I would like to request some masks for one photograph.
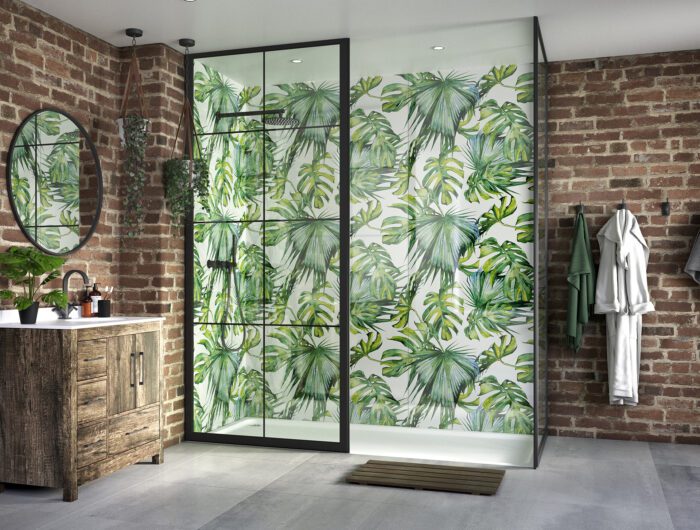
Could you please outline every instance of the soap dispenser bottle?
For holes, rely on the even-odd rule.
[[[81,316],[84,318],[88,318],[93,316],[92,311],[92,301],[88,290],[89,288],[89,284],[85,286],[85,291],[84,296],[81,302]]]
[[[102,294],[98,289],[96,281],[93,285],[92,290],[89,295],[92,305],[91,311],[93,316],[98,314],[98,304],[99,300],[102,300]]]

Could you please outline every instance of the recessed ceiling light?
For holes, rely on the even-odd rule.
[[[299,64],[303,62],[301,59],[291,59],[290,62],[295,64]]]
[[[436,51],[441,51],[445,49],[445,46],[439,45],[434,45],[436,46],[432,46],[432,49]]]
[[[184,1],[189,3],[197,1],[195,0],[184,0]]]

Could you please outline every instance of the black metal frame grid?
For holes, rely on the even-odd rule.
[[[547,267],[548,245],[548,215],[549,211],[548,190],[548,89],[548,62],[538,18],[534,16],[533,24],[534,112],[533,150],[534,166],[533,170],[534,190],[534,264],[535,278],[533,299],[534,301],[534,389],[533,468],[538,467],[547,437],[547,390],[548,382],[546,366],[547,360],[547,317],[548,313],[547,300],[548,296],[547,273],[544,274],[544,282],[540,282],[540,267]],[[543,145],[544,181],[540,183],[539,129],[540,123],[540,100],[541,90],[544,91],[543,127],[544,147]],[[540,405],[539,395],[540,385],[544,386],[544,418],[540,417],[539,411]],[[540,205],[539,200],[541,191],[544,198],[544,218],[540,219]],[[539,369],[542,363],[546,364],[544,381],[539,381]],[[541,222],[544,226],[544,250],[539,237]],[[544,86],[540,86],[540,68],[544,69]],[[540,303],[540,290],[544,290],[544,308]],[[544,251],[545,263],[541,262],[540,255]],[[544,337],[539,336],[542,329],[544,329]],[[544,190],[540,189],[540,184],[544,184]],[[540,321],[544,314],[544,324]],[[540,441],[540,431],[544,432]],[[542,429],[539,423],[543,422]]]
[[[19,227],[26,238],[37,248],[47,254],[55,256],[64,256],[76,252],[86,245],[96,230],[100,217],[103,199],[103,183],[101,167],[96,148],[86,130],[78,121],[65,111],[52,107],[46,107],[30,113],[19,125],[13,137],[8,151],[6,163],[6,183],[11,209]],[[75,143],[80,144],[83,140],[88,147],[95,163],[95,173],[98,189],[96,211],[89,231],[76,247],[67,252],[57,252],[44,248],[38,241],[38,229],[42,228],[63,227],[71,227],[75,225],[38,225],[37,216],[37,188],[35,184],[35,207],[34,211],[35,221],[33,225],[27,226],[23,224],[16,205],[12,189],[12,157],[16,147],[34,147],[34,162],[33,171],[35,179],[38,179],[37,160],[37,146],[64,145]],[[19,143],[21,129],[42,112],[53,112],[66,117],[75,125],[81,135],[81,140],[77,142],[66,142],[23,144]],[[30,233],[30,229],[34,229],[34,237]],[[34,125],[36,129],[36,120]]]
[[[349,452],[349,259],[350,237],[350,196],[349,185],[350,169],[349,150],[350,138],[349,123],[350,103],[349,84],[350,78],[349,38],[241,49],[188,55],[185,60],[187,90],[193,102],[193,74],[194,61],[198,59],[256,53],[262,53],[263,108],[265,104],[266,52],[325,46],[338,46],[340,58],[339,67],[340,115],[339,219],[340,229],[339,324],[323,327],[339,329],[340,382],[339,383],[340,400],[339,411],[339,442],[266,437],[264,429],[262,437],[195,432],[193,428],[194,346],[194,326],[208,324],[194,321],[194,253],[193,216],[191,211],[187,223],[185,248],[186,256],[185,268],[186,288],[185,308],[186,312],[185,343],[185,437],[189,440],[204,442],[229,443],[314,450]],[[262,323],[243,324],[263,328],[263,352],[265,347],[265,327],[284,327],[297,326],[292,324],[267,324],[264,319]],[[281,130],[295,130],[303,127],[266,127],[263,120],[263,128],[257,132]],[[263,218],[262,222],[283,222],[288,220]],[[266,210],[266,193],[263,193],[263,217]],[[265,189],[266,170],[263,166],[263,189]],[[216,325],[239,325],[234,323],[212,323]],[[249,131],[232,131],[232,135]],[[245,224],[251,221],[237,221]],[[305,325],[301,327],[319,327]]]

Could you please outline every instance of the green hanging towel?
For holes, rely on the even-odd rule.
[[[575,223],[571,260],[567,277],[569,292],[567,319],[567,333],[569,345],[577,352],[581,346],[584,325],[588,322],[595,300],[595,288],[596,282],[594,265],[586,220],[582,212],[578,212]]]

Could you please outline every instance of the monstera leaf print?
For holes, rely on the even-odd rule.
[[[513,242],[507,241],[499,244],[495,238],[489,238],[482,241],[480,247],[481,265],[484,271],[490,275],[493,280],[502,277],[504,292],[510,301],[526,302],[531,299],[534,285],[534,271],[528,260],[527,256],[522,248]]]
[[[470,275],[463,287],[465,294],[466,307],[470,309],[467,318],[467,324],[465,331],[468,338],[475,340],[481,337],[486,338],[503,333],[509,334],[514,326],[528,323],[528,312],[524,306],[510,301],[504,292],[503,279],[495,279],[483,271],[479,271]]]
[[[430,193],[434,201],[438,201],[444,205],[451,204],[458,194],[462,187],[464,174],[463,167],[463,162],[453,155],[459,150],[456,146],[448,150],[441,151],[438,157],[432,157],[428,159],[424,168],[425,174],[423,181],[423,185]]]
[[[373,166],[380,168],[394,168],[397,157],[397,152],[401,139],[393,130],[389,121],[385,116],[375,110],[367,113],[361,108],[352,112],[350,124],[352,128],[351,141],[357,149],[362,150],[367,146],[369,150],[369,160]]]
[[[530,160],[532,145],[532,128],[526,115],[520,106],[515,103],[507,102],[500,105],[492,99],[487,101],[480,106],[480,119],[485,122],[483,128],[484,134],[503,139],[503,152],[511,161],[526,161]]]
[[[350,89],[350,312],[350,411],[352,423],[520,434],[532,434],[535,415],[528,398],[534,378],[531,328],[534,274],[530,259],[534,237],[531,103],[534,94],[532,72],[519,65],[505,64],[472,71],[400,73],[396,76],[370,75],[356,80]],[[242,340],[239,326],[226,333],[214,325],[207,329],[197,349],[195,425],[204,430],[216,429],[225,422],[247,417],[338,421],[340,356],[333,326],[338,322],[340,236],[338,218],[340,92],[337,84],[318,80],[274,85],[264,94],[264,110],[280,110],[299,127],[240,135],[242,127],[264,128],[259,118],[216,119],[216,113],[263,108],[261,87],[246,87],[203,65],[195,74],[195,112],[197,133],[224,132],[202,140],[213,174],[209,204],[195,215],[195,263],[230,258],[232,238],[238,237],[238,276],[243,314],[251,329],[247,347],[225,351],[222,345]],[[194,268],[196,314],[200,321],[230,317],[236,306],[226,309],[225,291],[234,276],[202,266]],[[264,354],[254,325],[260,318],[268,323]],[[258,225],[258,237],[251,237],[253,224]]]
[[[356,423],[391,426],[397,425],[401,404],[393,395],[391,389],[387,382],[379,376],[374,374],[367,376],[361,371],[356,371],[351,374],[350,380],[351,394],[351,422]]]

